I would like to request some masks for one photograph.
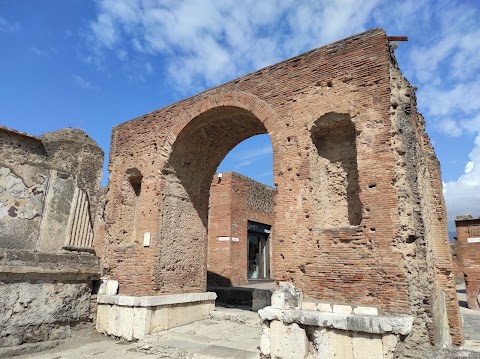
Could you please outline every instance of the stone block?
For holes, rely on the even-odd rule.
[[[302,301],[302,310],[307,310],[316,311],[317,309],[317,303],[313,302],[308,302],[304,301],[303,303]]]
[[[270,327],[267,325],[263,325],[262,330],[262,334],[260,342],[260,352],[265,356],[269,356],[271,352],[271,350]]]
[[[117,280],[105,279],[101,279],[102,282],[101,282],[98,294],[101,295],[113,296],[117,294],[119,285]]]
[[[96,326],[98,331],[104,333],[122,338],[130,341],[136,339],[140,339],[147,335],[207,318],[212,310],[214,310],[214,293],[192,293],[183,297],[175,295],[170,296],[152,297],[112,296],[98,296],[97,319]],[[171,303],[175,299],[181,299],[181,303]],[[191,302],[185,302],[185,297],[190,298]],[[213,298],[210,300],[201,300],[207,298]],[[156,303],[164,303],[157,305],[152,305]]]
[[[303,299],[303,293],[301,289],[295,287],[292,283],[288,282],[280,282],[278,286],[276,291],[284,293],[285,302],[284,309],[300,309]]]
[[[356,332],[352,332],[352,339],[353,359],[366,359],[364,358],[373,359],[383,359],[383,353],[382,338],[380,335],[370,334],[365,334]]]
[[[327,303],[317,303],[317,310],[321,312],[332,313],[333,311],[331,304]]]
[[[257,289],[253,291],[252,296],[252,311],[258,311],[258,310],[270,305],[271,303],[272,292],[269,290],[261,289]]]
[[[394,354],[398,340],[398,336],[394,334],[387,334],[382,337],[383,357],[385,359],[392,359],[394,358]]]
[[[144,308],[134,307],[134,318],[132,327],[133,331],[133,338],[138,338],[136,339],[142,338],[147,335],[151,332],[151,320],[153,312],[150,308]]]
[[[101,333],[108,333],[109,324],[110,318],[110,313],[111,305],[107,304],[98,304],[97,307],[97,321],[95,326],[98,332]]]
[[[303,359],[307,357],[309,347],[309,343],[304,329],[295,323],[287,325],[279,321],[272,321],[270,325],[270,343],[271,357],[279,359]]]
[[[166,307],[156,307],[152,312],[151,316],[150,333],[155,333],[168,329],[168,308]]]
[[[284,309],[285,305],[285,294],[282,292],[275,291],[272,295],[271,300],[271,307],[278,309]]]
[[[335,359],[339,358],[346,359],[353,359],[352,339],[347,331],[323,328],[315,331],[314,336],[314,343],[317,348],[317,358],[326,359]]]
[[[334,306],[333,304],[333,313],[344,314],[351,314],[352,312],[352,307],[348,305],[339,305],[335,304]]]
[[[374,307],[362,307],[358,306],[353,309],[353,313],[355,314],[362,315],[378,315],[378,309]]]

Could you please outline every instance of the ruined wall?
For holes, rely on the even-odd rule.
[[[480,218],[475,219],[470,216],[457,216],[455,221],[457,242],[456,242],[461,273],[463,272],[465,281],[468,307],[472,309],[480,310],[479,302],[480,288]]]
[[[247,227],[248,220],[273,226],[273,202],[275,189],[233,172],[222,173],[222,177],[214,176],[211,184],[208,232],[208,253],[207,258],[208,284],[225,286],[246,284],[248,282],[247,275],[247,252],[248,248]],[[273,234],[271,234],[270,244],[273,240]]]
[[[94,256],[92,247],[95,215],[104,152],[81,130],[65,129],[35,137],[0,127],[0,333],[0,346],[13,346],[40,341],[62,339],[69,335],[71,326],[88,320],[91,288],[91,281],[99,276],[98,258]]]
[[[272,141],[274,162],[274,180],[277,190],[275,201],[275,240],[272,257],[276,280],[293,281],[307,296],[335,303],[351,303],[376,306],[381,313],[414,315],[416,321],[404,351],[414,351],[416,346],[432,342],[448,345],[449,333],[456,345],[462,341],[457,307],[453,305],[454,291],[449,250],[446,238],[445,215],[438,164],[425,134],[421,117],[416,115],[413,92],[404,86],[385,34],[382,29],[375,29],[311,51],[258,71],[113,128],[109,168],[111,172],[109,185],[106,224],[109,245],[108,268],[112,277],[120,281],[120,293],[141,295],[205,290],[206,268],[206,233],[208,213],[208,194],[214,172],[225,155],[239,142],[256,134],[268,133]],[[123,190],[126,171],[135,167],[143,176],[139,198],[134,207]],[[136,212],[136,242],[124,247],[124,213]],[[144,247],[141,240],[146,232],[151,234],[151,246]],[[407,99],[400,104],[392,101],[397,92]]]
[[[461,262],[460,258],[458,254],[458,242],[456,241],[454,242],[450,242],[451,253],[452,257],[452,267],[453,273],[455,277],[456,283],[460,283],[465,281],[464,280],[463,266]]]
[[[390,66],[391,92],[390,114],[392,123],[392,135],[391,144],[395,160],[395,175],[392,185],[397,189],[400,227],[395,237],[396,246],[404,257],[406,273],[410,288],[409,292],[411,310],[418,313],[414,321],[414,330],[403,347],[406,353],[416,348],[422,331],[428,331],[431,342],[443,346],[450,346],[452,341],[458,346],[463,340],[461,329],[461,322],[455,288],[455,279],[452,270],[452,264],[447,230],[446,211],[442,190],[440,166],[425,130],[425,123],[422,115],[417,112],[415,91],[401,73],[392,52]],[[425,308],[419,313],[420,308]]]

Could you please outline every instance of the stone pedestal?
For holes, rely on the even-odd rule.
[[[263,322],[263,331],[260,347],[262,358],[274,357],[278,359],[306,359],[311,353],[316,358],[332,359],[336,358],[355,359],[371,358],[376,359],[393,359],[400,336],[408,335],[412,329],[413,317],[409,316],[379,316],[377,308],[323,303],[303,302],[302,292],[289,283],[280,283],[278,289],[272,296],[272,306],[259,310],[259,314]]]
[[[97,300],[98,304],[96,328],[98,332],[122,338],[129,341],[140,339],[147,335],[207,318],[210,312],[214,310],[216,294],[208,292],[206,293],[193,293],[157,296],[143,296],[139,297],[116,295],[111,296],[105,295],[100,295]]]

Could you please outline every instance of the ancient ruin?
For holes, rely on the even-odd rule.
[[[103,162],[103,151],[83,131],[70,129],[59,130],[36,137],[4,128],[0,128],[0,342],[0,348],[44,341],[52,342],[69,336],[71,328],[92,320],[90,312],[96,310],[95,303],[91,303],[92,281],[100,277],[98,259],[93,253],[94,218],[97,210],[99,186]]]
[[[105,267],[109,276],[119,282],[119,293],[133,297],[183,293],[202,293],[206,290],[207,260],[208,198],[211,179],[224,156],[240,141],[257,134],[268,133],[273,144],[274,178],[277,190],[274,211],[275,235],[271,247],[275,280],[291,282],[307,296],[326,303],[375,307],[381,315],[412,316],[412,331],[395,346],[398,353],[408,353],[428,343],[442,346],[459,345],[463,340],[449,248],[439,165],[425,130],[424,120],[416,109],[415,92],[400,71],[384,31],[375,29],[320,48],[250,74],[113,128],[109,165],[110,177],[105,219],[107,242]]]
[[[258,223],[275,227],[268,243],[270,276],[280,284],[270,306],[260,311],[264,329],[260,345],[263,357],[289,357],[293,347],[301,358],[348,349],[350,354],[361,358],[366,348],[378,358],[413,357],[424,347],[461,345],[463,338],[449,246],[439,164],[425,130],[424,118],[417,112],[415,91],[401,73],[385,32],[378,28],[314,50],[247,75],[113,128],[109,163],[110,178],[106,193],[99,188],[103,152],[82,131],[67,129],[35,137],[0,128],[1,159],[0,164],[0,295],[0,342],[3,347],[66,337],[71,327],[88,319],[94,292],[92,281],[102,277],[103,284],[98,294],[96,326],[99,332],[131,340],[207,317],[214,306],[216,294],[206,291],[208,270],[236,284],[248,280],[247,253],[230,251],[224,262],[209,262],[207,253],[221,250],[219,237],[229,238],[228,244],[244,251],[247,245],[248,216],[226,222],[229,230],[220,233],[209,221],[209,197],[214,174],[225,155],[240,142],[256,134],[269,134],[273,148],[275,195],[272,209],[249,203],[248,183],[237,182],[231,202],[247,201],[247,208],[259,210],[251,224],[266,233]],[[268,274],[255,258],[250,275]],[[242,276],[235,276],[230,267],[245,265]]]

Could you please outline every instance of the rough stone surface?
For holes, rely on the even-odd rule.
[[[181,293],[205,290],[207,266],[208,197],[212,177],[221,160],[239,142],[256,134],[269,133],[272,142],[274,163],[274,180],[277,191],[274,202],[275,226],[272,260],[276,280],[293,282],[309,297],[332,303],[349,303],[377,307],[382,314],[403,314],[415,317],[412,333],[402,345],[405,353],[440,342],[433,312],[444,304],[453,345],[459,345],[463,340],[453,278],[439,165],[425,130],[425,122],[417,110],[414,90],[401,74],[384,31],[375,29],[323,47],[271,66],[113,128],[109,167],[111,173],[106,207],[107,253],[106,271],[120,283],[120,293],[131,294]],[[434,282],[444,291],[445,302],[435,297]],[[151,232],[151,247],[142,247],[143,235]]]
[[[314,332],[314,343],[316,347],[317,354],[317,358],[333,359],[336,358],[353,359],[352,342],[350,337],[341,331],[322,328],[318,329]]]
[[[37,138],[0,127],[0,236],[3,240],[1,246],[2,248],[56,252],[62,251],[62,246],[81,247],[91,246],[93,234],[92,224],[97,205],[103,160],[103,151],[81,130],[65,129],[45,134]]]
[[[99,277],[98,257],[92,256],[93,228],[103,161],[103,151],[82,130],[64,129],[37,137],[0,127],[0,347],[10,347],[44,341],[53,343],[70,335],[71,327],[90,321],[92,281]]]
[[[287,325],[279,321],[272,321],[270,324],[270,332],[271,340],[270,353],[272,358],[283,359],[303,359],[307,357],[309,346],[308,338],[307,338],[305,330],[295,323]]]
[[[39,283],[5,282],[0,282],[0,347],[14,346],[24,343],[62,339],[70,335],[70,326],[80,322],[88,322],[90,298],[90,286],[86,283],[67,283],[43,282]]]
[[[412,328],[413,317],[407,316],[382,316],[362,315],[348,314],[319,312],[300,310],[282,310],[270,307],[266,307],[258,312],[262,320],[278,320],[287,323],[297,323],[302,325],[340,329],[348,331],[356,331],[375,334],[392,333],[407,335],[411,332]]]

